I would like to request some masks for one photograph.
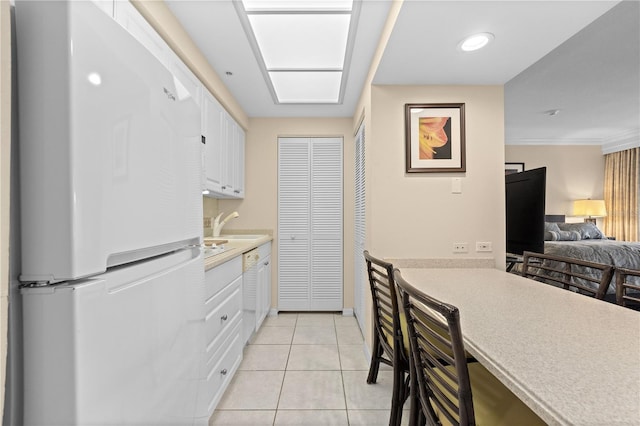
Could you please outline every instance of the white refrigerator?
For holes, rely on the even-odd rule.
[[[108,14],[89,1],[17,1],[15,8],[18,81],[22,264],[21,268],[24,348],[24,422],[29,425],[149,425],[198,423],[197,391],[202,374],[204,307],[204,267],[200,249],[202,226],[200,109],[194,97],[172,73]]]

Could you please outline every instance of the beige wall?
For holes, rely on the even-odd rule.
[[[407,258],[478,258],[495,257],[495,267],[504,267],[505,238],[504,229],[504,150],[503,86],[374,86],[372,90],[372,128],[367,135],[367,197],[371,203],[367,206],[367,220],[369,225],[367,247],[380,257],[400,259]],[[466,136],[466,172],[442,174],[405,174],[404,103],[456,103],[465,102]],[[475,241],[491,242],[494,248],[492,253],[475,253]],[[453,254],[452,247],[454,242],[468,242],[470,251],[465,254]],[[452,194],[452,177],[462,178],[462,194]]]
[[[505,145],[505,162],[524,162],[526,170],[542,167],[547,167],[547,173],[546,214],[562,214],[572,216],[572,201],[578,199],[603,199],[604,183],[604,157],[600,146],[586,145],[577,146],[525,145]]]
[[[7,334],[9,279],[9,239],[10,191],[11,123],[11,43],[10,6],[8,1],[2,0],[0,4],[0,414],[3,414],[5,382],[5,370],[7,351]]]
[[[398,259],[468,259],[492,257],[497,268],[505,269],[504,190],[504,107],[502,86],[373,86],[362,91],[361,106],[364,112],[366,157],[366,248],[376,257]],[[406,175],[405,170],[404,103],[456,103],[465,102],[466,118],[466,173]],[[365,287],[364,332],[367,347],[372,348],[372,303],[367,283]],[[492,253],[475,253],[475,241],[491,241],[494,248]],[[467,254],[452,254],[453,242],[468,242],[470,250]],[[452,177],[462,177],[462,194],[451,194]]]
[[[274,239],[272,251],[272,283],[272,306],[277,308],[277,195],[278,137],[342,137],[344,141],[343,171],[344,239],[343,251],[344,255],[343,272],[344,284],[343,307],[353,308],[353,241],[354,229],[353,225],[354,209],[354,158],[355,154],[352,118],[250,118],[249,129],[246,134],[245,161],[245,198],[241,200],[218,200],[219,210],[227,213],[236,210],[241,215],[226,226],[231,229],[268,229],[273,230]]]

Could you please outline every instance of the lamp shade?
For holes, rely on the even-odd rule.
[[[596,200],[587,199],[583,200],[575,200],[573,206],[573,212],[575,216],[602,217],[606,216],[606,210],[604,200]]]

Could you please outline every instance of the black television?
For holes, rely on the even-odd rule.
[[[506,251],[508,255],[522,255],[524,251],[543,253],[544,249],[545,196],[546,192],[546,166],[518,173],[509,174],[505,176],[506,210]]]

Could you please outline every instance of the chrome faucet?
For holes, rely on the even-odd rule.
[[[220,223],[220,219],[224,213],[220,213],[214,220],[213,227],[213,237],[217,237],[220,236],[220,233],[225,224],[231,219],[239,217],[239,212],[235,211],[230,214],[223,220]]]

